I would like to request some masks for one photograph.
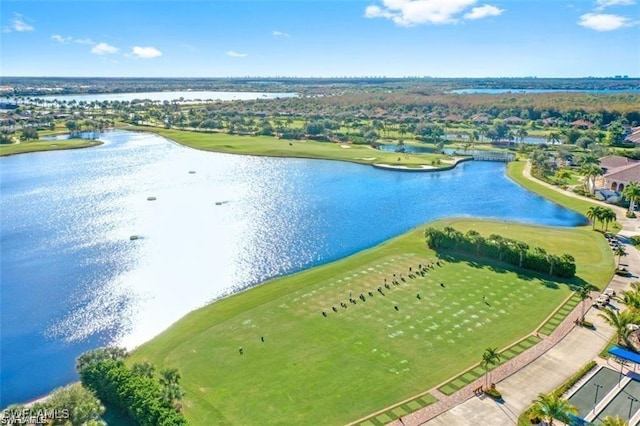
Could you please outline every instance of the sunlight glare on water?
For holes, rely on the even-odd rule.
[[[133,347],[161,332],[186,313],[230,292],[238,291],[272,278],[350,255],[434,219],[449,216],[481,216],[568,227],[584,222],[584,218],[527,192],[505,177],[503,163],[462,163],[452,171],[437,173],[406,173],[380,170],[365,166],[332,161],[254,157],[204,152],[182,147],[155,135],[119,131],[102,134],[105,145],[89,149],[27,154],[0,159],[1,271],[0,302],[2,310],[2,388],[0,405],[34,398],[75,378],[74,359],[84,351],[113,342]]]

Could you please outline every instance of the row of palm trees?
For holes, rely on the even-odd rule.
[[[592,229],[595,230],[596,222],[601,222],[605,227],[605,232],[608,231],[609,224],[616,221],[616,215],[615,211],[610,208],[601,206],[593,206],[588,209],[586,214],[587,218],[592,221]]]

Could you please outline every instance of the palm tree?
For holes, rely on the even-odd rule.
[[[615,311],[609,308],[605,308],[598,315],[606,321],[610,325],[616,329],[616,336],[619,344],[628,347],[630,346],[628,338],[631,332],[631,330],[627,328],[627,325],[636,323],[638,315],[630,310],[628,310],[621,312]]]
[[[601,206],[593,206],[588,209],[588,210],[586,214],[587,218],[592,221],[592,230],[595,230],[596,221],[599,219]]]
[[[524,256],[527,252],[530,246],[523,242],[519,241],[518,240],[515,244],[516,251],[518,252],[519,256],[519,267],[522,267]]]
[[[621,302],[625,304],[628,308],[636,311],[640,311],[640,292],[636,291],[623,291],[616,299]]]
[[[560,142],[561,139],[559,134],[556,132],[550,132],[547,137],[547,141],[551,144],[555,144],[559,142]]]
[[[591,299],[590,292],[591,294],[591,290],[590,285],[586,284],[579,288],[580,289],[576,292],[580,298],[582,302],[581,315],[581,321],[584,321],[585,311],[586,300]]]
[[[132,367],[132,372],[141,376],[149,378],[154,378],[155,369],[154,365],[147,361],[141,363],[134,363]]]
[[[623,189],[623,197],[630,202],[629,212],[634,212],[636,203],[640,200],[640,185],[636,182],[631,182]]]
[[[490,374],[489,365],[494,366],[500,361],[501,357],[500,353],[498,352],[498,348],[492,348],[488,347],[485,351],[482,356],[482,361],[481,363],[485,370],[486,375],[485,382],[485,387],[488,389],[490,380]]]
[[[469,230],[466,234],[467,238],[471,241],[470,242],[476,246],[476,255],[479,255],[480,249],[481,246],[484,241],[484,239],[477,231],[473,230]]]
[[[607,416],[603,419],[602,420],[602,425],[605,426],[629,426],[629,423],[620,417],[621,416],[617,414],[615,418],[611,416]]]
[[[526,129],[522,127],[520,128],[519,128],[516,134],[518,138],[519,138],[521,143],[523,143],[523,141],[526,136],[528,136],[528,133]]]
[[[547,254],[546,257],[547,260],[550,268],[548,273],[551,277],[553,275],[553,271],[554,267],[560,263],[562,259],[558,256],[553,254]]]
[[[549,394],[539,394],[530,412],[537,417],[547,422],[549,426],[553,426],[553,420],[556,419],[569,424],[569,419],[568,414],[577,414],[577,409],[565,399],[562,398],[553,392]]]
[[[579,172],[584,176],[586,180],[585,182],[586,188],[591,194],[595,194],[595,181],[596,177],[603,174],[602,168],[600,166],[593,164],[582,164]]]
[[[179,385],[179,381],[181,377],[177,369],[165,369],[160,372],[161,377],[160,377],[159,381],[163,389],[163,396],[166,401],[173,404],[175,401],[179,400],[183,397],[185,393]]]
[[[556,179],[560,181],[564,185],[566,181],[571,178],[571,174],[568,170],[564,169],[559,169],[555,174]]]
[[[609,223],[614,222],[615,222],[617,218],[616,214],[612,209],[608,208],[603,208],[602,211],[601,217],[601,221],[603,221],[605,225],[605,232],[607,232]]]
[[[627,253],[622,245],[618,245],[614,250],[614,255],[618,257],[617,267],[619,268],[620,266],[621,257],[627,256]]]

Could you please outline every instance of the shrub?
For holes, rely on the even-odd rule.
[[[634,212],[628,211],[626,213],[626,217],[629,218],[636,218],[636,214]]]
[[[496,400],[500,400],[502,399],[502,395],[501,394],[498,390],[493,387],[488,389],[487,389],[484,391],[486,395],[487,395],[493,399]]]
[[[588,321],[584,320],[580,322],[580,325],[583,327],[593,329],[594,327],[593,323],[592,323]]]

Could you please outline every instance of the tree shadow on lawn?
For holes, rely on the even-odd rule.
[[[581,287],[586,286],[596,290],[598,289],[593,286],[582,278],[575,276],[569,279],[556,277],[550,279],[549,275],[524,269],[502,262],[493,260],[460,253],[444,252],[438,252],[440,259],[452,264],[459,263],[464,263],[469,266],[476,269],[486,269],[498,274],[515,273],[520,280],[527,281],[539,280],[546,288],[553,289],[559,289],[561,285],[566,285],[572,291],[576,291]]]

